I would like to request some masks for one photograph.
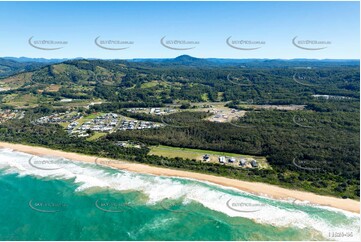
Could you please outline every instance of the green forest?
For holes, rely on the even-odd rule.
[[[35,68],[19,87],[0,92],[1,108],[19,108],[27,111],[23,120],[10,120],[0,124],[0,141],[38,145],[58,149],[95,155],[102,157],[116,158],[160,166],[188,170],[246,180],[264,182],[297,189],[346,198],[359,199],[359,171],[360,153],[359,126],[360,122],[359,102],[360,76],[358,63],[291,62],[229,63],[216,63],[194,58],[184,58],[172,61],[156,62],[147,61],[141,62],[124,61],[74,60]],[[35,125],[32,121],[45,115],[66,111],[70,109],[89,114],[103,112],[113,112],[141,120],[165,123],[164,127],[154,129],[134,130],[120,130],[93,141],[82,138],[70,137],[60,125],[54,124]],[[244,154],[265,156],[272,169],[237,169],[219,164],[204,163],[194,160],[150,156],[147,146],[157,144],[179,147],[194,148]],[[205,120],[211,113],[194,110],[197,103],[211,103],[225,102],[227,107],[246,112],[245,116],[229,123],[218,123]],[[139,113],[131,113],[126,109],[137,107],[166,107],[170,105],[179,105],[183,110],[165,117]],[[34,107],[17,107],[10,102],[5,102],[9,96],[30,94],[37,98]],[[70,98],[83,101],[102,100],[101,104],[84,107],[63,107],[58,102],[64,98]],[[304,109],[284,110],[262,108],[262,105],[304,105]],[[121,140],[128,140],[140,142],[145,145],[140,148],[124,148],[114,144]],[[0,78],[0,83],[8,83],[22,73]],[[59,91],[49,91],[49,85],[59,85]]]

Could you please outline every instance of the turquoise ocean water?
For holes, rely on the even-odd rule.
[[[194,180],[146,175],[117,170],[97,165],[61,160],[51,157],[33,157],[28,154],[13,151],[9,149],[0,149],[0,240],[279,240],[345,240],[354,241],[359,239],[360,233],[359,227],[360,221],[359,215],[331,208],[317,206],[297,201],[280,201]]]

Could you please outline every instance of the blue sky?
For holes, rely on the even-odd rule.
[[[280,58],[287,59],[296,58],[341,59],[360,58],[360,23],[359,2],[199,2],[11,2],[0,2],[0,56],[55,58],[72,58],[76,57],[114,59],[145,58],[170,58],[185,54],[203,58],[207,57],[224,58]],[[33,36],[33,40],[67,41],[61,50],[41,50],[28,45],[28,39]],[[128,45],[122,45],[130,48],[123,50],[106,50],[95,45],[94,41],[97,36],[104,40],[131,41],[135,43]],[[160,44],[160,40],[164,35],[166,40],[177,40],[196,41],[198,44],[188,45],[196,48],[188,50],[175,50],[166,48]],[[262,47],[255,50],[239,50],[226,45],[226,39],[231,36],[231,40],[263,41],[261,45],[247,45],[247,47]],[[297,36],[297,40],[306,40],[329,41],[326,45],[311,45],[311,47],[328,47],[321,50],[307,50],[295,47],[292,43],[292,39]],[[111,45],[111,47],[118,47],[121,45]]]

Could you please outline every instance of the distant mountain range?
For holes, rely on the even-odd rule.
[[[305,67],[328,66],[360,66],[360,60],[352,59],[321,59],[323,60],[315,59],[289,59],[291,60],[283,59],[236,59],[214,58],[197,58],[187,55],[182,55],[175,58],[163,59],[137,59],[125,60],[131,62],[146,63],[150,63],[162,65],[173,65],[196,66],[200,67],[203,66],[213,67],[216,66],[235,66],[252,68],[255,67],[262,67],[266,68],[279,67]]]
[[[261,62],[319,62],[350,62],[354,63],[355,62],[359,63],[361,61],[358,59],[309,59],[305,58],[285,59],[271,59],[263,58],[243,59],[221,58],[198,58],[187,55],[181,55],[174,58],[143,58],[125,59],[121,59],[123,60],[133,62],[172,62],[191,63],[203,61],[217,62],[224,63],[238,63]],[[85,58],[81,57],[73,58],[52,59],[40,58],[18,57],[0,57],[0,59],[11,60],[19,62],[28,62],[51,63],[57,63],[66,61],[70,60],[83,59],[95,60],[99,58]],[[102,59],[105,60],[116,60],[114,59]]]
[[[65,62],[63,61],[72,60],[68,58],[59,59],[55,59],[37,58],[19,57],[0,57],[0,61],[1,59],[6,60],[10,60],[23,63],[29,62],[46,63],[50,63],[48,64],[54,63]],[[76,59],[84,59],[82,58],[73,58]]]
[[[340,59],[325,59],[321,60],[315,59],[292,59],[288,60],[284,59],[236,59],[214,58],[198,58],[187,55],[182,55],[175,58],[146,58],[142,59],[136,58],[134,59],[118,60],[134,64],[138,63],[167,66],[172,65],[180,66],[205,67],[230,66],[235,66],[251,68],[258,67],[270,68],[277,67],[291,67],[295,68],[298,67],[303,68],[307,67],[328,66],[356,66],[360,65],[360,60]],[[64,58],[60,59],[30,58],[26,57],[4,57],[0,59],[0,78],[12,75],[20,72],[36,70],[47,65],[57,64],[62,62],[82,60],[85,59],[80,57],[71,59]],[[114,59],[110,59],[108,60],[101,60],[104,61],[119,61]],[[95,58],[89,58],[86,60],[99,60]]]
[[[46,65],[48,63],[44,62],[23,62],[5,58],[0,58],[0,78],[3,77],[9,76],[20,72],[30,71],[38,69]],[[53,62],[48,62],[49,64]]]

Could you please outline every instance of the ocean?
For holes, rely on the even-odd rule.
[[[328,207],[323,207],[295,200],[281,201],[195,180],[147,175],[114,169],[94,164],[65,160],[61,163],[53,157],[38,157],[8,149],[0,149],[0,240],[343,240],[355,241],[360,238],[360,218],[358,214],[348,212]],[[53,164],[48,164],[56,160]]]

